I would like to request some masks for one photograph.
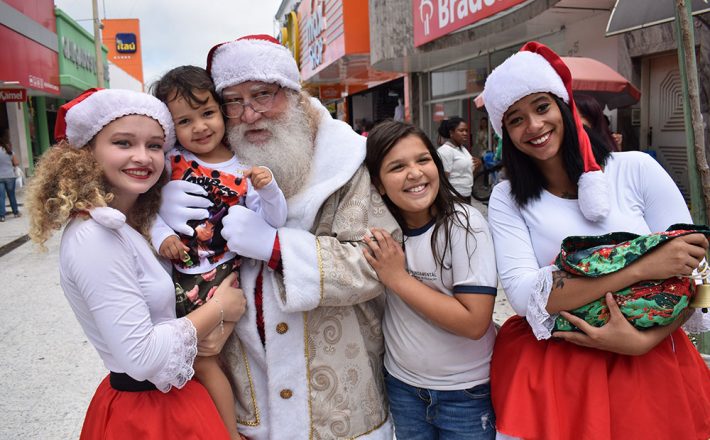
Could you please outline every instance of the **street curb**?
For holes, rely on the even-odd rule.
[[[25,243],[30,240],[29,235],[25,234],[26,235],[21,236],[14,240],[0,247],[0,257],[1,257],[24,244]]]

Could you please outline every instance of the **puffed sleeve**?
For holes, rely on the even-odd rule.
[[[687,205],[679,189],[665,170],[648,154],[637,152],[635,154],[639,159],[633,170],[635,182],[639,182],[637,188],[643,201],[643,207],[644,219],[652,232],[657,232],[665,231],[669,226],[679,223],[693,223]]]
[[[519,316],[525,316],[538,340],[550,338],[557,314],[550,315],[546,309],[547,304],[552,287],[552,272],[558,269],[553,265],[540,268],[538,263],[531,240],[528,228],[510,190],[510,183],[505,181],[494,187],[489,203],[488,218],[493,238],[498,270],[502,285],[512,308]]]
[[[650,229],[655,232],[663,231],[673,224],[682,223],[692,224],[693,222],[682,195],[670,176],[652,157],[644,153],[636,153],[639,157],[638,165],[634,169],[636,181],[641,182],[639,190],[644,204],[644,218]],[[683,326],[684,330],[691,333],[699,333],[710,331],[710,314],[704,313],[699,308]]]
[[[160,276],[170,277],[156,262],[156,268],[146,266],[138,263],[136,247],[117,230],[108,228],[87,220],[62,245],[62,286],[79,320],[99,352],[106,352],[118,366],[106,365],[110,368],[121,369],[137,381],[148,380],[165,393],[173,386],[180,388],[192,377],[197,344],[196,331],[191,322],[185,318],[168,320],[155,324],[150,314],[149,301],[153,307],[175,307],[169,295],[152,295],[147,290],[159,287]],[[156,280],[149,277],[146,285],[146,272],[154,269]]]
[[[258,190],[253,187],[250,180],[248,180],[247,195],[245,203],[246,207],[260,215],[269,225],[275,228],[280,228],[285,224],[287,217],[287,203],[284,195],[277,183],[274,176],[272,180],[266,185]]]

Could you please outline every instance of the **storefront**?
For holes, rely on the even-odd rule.
[[[52,0],[10,1],[0,1],[0,44],[3,49],[0,53],[0,130],[8,129],[13,149],[26,173],[31,176],[35,160],[54,143],[53,133],[57,109],[66,101],[72,99],[85,89],[97,86],[95,52],[93,36],[62,11],[55,8]],[[108,87],[108,75],[104,86]]]
[[[488,74],[526,41],[534,40],[542,42],[564,56],[585,56],[595,58],[616,69],[619,45],[616,37],[604,38],[604,31],[614,0],[594,0],[585,2],[584,8],[572,1],[514,0],[475,0],[457,2],[453,0],[395,0],[386,6],[378,5],[371,15],[370,26],[374,33],[372,37],[371,57],[374,68],[409,73],[412,86],[412,120],[436,140],[438,126],[443,119],[460,115],[470,125],[472,153],[478,155],[494,146],[484,107],[478,109],[473,101],[482,91]],[[391,21],[408,24],[402,29],[388,25]]]
[[[58,96],[60,92],[59,83],[58,49],[53,0],[0,0],[0,90],[0,133],[7,129],[13,150],[25,172],[31,172],[33,168],[35,152],[46,138],[47,128],[47,120],[44,112],[38,112],[33,103],[39,100]]]
[[[370,61],[369,17],[367,0],[311,0],[301,2],[295,11],[285,12],[281,20],[283,24],[281,40],[294,54],[299,64],[304,87],[326,105],[334,117],[344,120],[354,126],[356,121],[374,121],[394,116],[396,107],[405,118],[406,98],[406,74],[385,72],[371,68]]]
[[[61,95],[59,99],[53,100],[46,103],[46,110],[50,116],[51,128],[50,133],[53,142],[54,124],[57,109],[66,101],[73,99],[86,89],[98,86],[96,59],[96,53],[93,35],[88,32],[75,21],[60,9],[55,9],[56,13],[57,33],[59,44],[59,62]],[[107,49],[102,46],[102,60],[104,67],[104,88],[110,88],[109,71],[107,60]]]

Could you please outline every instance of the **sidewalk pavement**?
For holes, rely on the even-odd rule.
[[[15,218],[10,207],[9,202],[6,196],[6,221],[0,224],[0,257],[5,253],[9,252],[8,247],[21,245],[24,241],[22,240],[27,240],[26,236],[29,229],[29,222],[27,214],[24,210],[24,187],[16,191],[17,199],[20,211],[23,215],[19,218]]]
[[[8,251],[10,243],[17,245],[29,230],[29,218],[24,206],[19,206],[23,217],[15,218],[11,213],[0,226],[0,271],[5,301],[0,309],[0,372],[0,388],[4,395],[0,402],[0,413],[4,416],[0,427],[0,439],[78,439],[85,412],[94,391],[106,371],[94,349],[88,342],[65,299],[59,284],[58,259],[60,232],[47,242],[47,252],[40,252],[36,244],[26,241]],[[18,202],[24,201],[24,194],[20,190]]]

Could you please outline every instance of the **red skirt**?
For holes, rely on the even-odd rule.
[[[550,440],[666,439],[703,440],[710,438],[710,371],[684,332],[679,329],[643,356],[628,356],[582,347],[556,339],[537,341],[525,319],[515,316],[506,321],[497,336],[491,364],[491,388],[497,428],[500,433],[529,440],[539,439]]]
[[[98,387],[89,406],[82,429],[80,439],[84,440],[167,439],[231,439],[220,417],[212,400],[204,387],[198,382],[191,380],[181,389],[173,388],[167,394],[156,390],[135,392],[118,391],[111,387],[108,375]]]

